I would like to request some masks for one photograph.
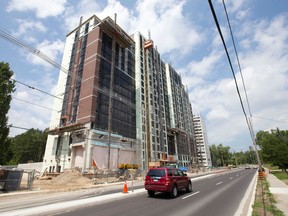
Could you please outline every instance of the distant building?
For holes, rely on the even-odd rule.
[[[193,133],[192,109],[189,101],[188,94],[181,82],[181,78],[170,65],[164,63],[161,58],[151,39],[146,39],[138,32],[130,36],[109,17],[102,20],[95,16],[83,22],[81,20],[79,26],[67,35],[61,70],[59,76],[57,93],[63,100],[55,99],[54,110],[62,110],[58,113],[54,112],[51,117],[50,128],[45,151],[43,170],[45,169],[49,172],[60,172],[67,168],[77,167],[83,170],[91,168],[112,170],[118,168],[119,164],[137,164],[140,169],[148,169],[149,162],[160,161],[173,161],[178,162],[185,166],[189,166],[191,161],[196,158],[196,151]]]
[[[198,164],[199,166],[208,167],[212,166],[211,158],[208,140],[205,124],[205,123],[203,119],[200,115],[193,115],[194,133],[197,148],[198,156]]]

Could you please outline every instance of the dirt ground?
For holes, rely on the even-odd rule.
[[[261,216],[263,215],[268,216],[283,215],[277,208],[275,205],[275,200],[273,196],[269,191],[269,185],[266,179],[259,180],[258,178],[256,190],[255,199],[253,207],[253,211],[252,215],[255,216]]]
[[[83,176],[82,173],[74,169],[69,169],[71,170],[67,170],[56,177],[51,177],[53,178],[48,180],[44,178],[46,177],[40,178],[35,178],[33,183],[32,190],[46,190],[53,191],[68,190],[72,190],[88,188],[95,187],[96,185],[103,184],[109,182],[123,182],[124,179],[121,176],[120,178],[112,177],[95,178],[91,179]]]
[[[86,177],[83,177],[81,173],[76,170],[72,169],[66,171],[58,176],[53,178],[49,180],[45,179],[37,179],[36,177],[33,183],[32,190],[51,190],[55,191],[60,190],[69,190],[81,188],[86,188],[91,187],[95,184],[95,180],[90,179]]]

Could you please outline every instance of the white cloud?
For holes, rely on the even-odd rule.
[[[17,92],[13,93],[11,107],[9,111],[9,124],[12,124],[13,126],[26,128],[28,129],[33,128],[37,128],[43,130],[49,126],[48,122],[50,121],[51,113],[53,108],[52,106],[54,98],[38,91],[16,83],[16,91]],[[45,85],[50,81],[47,81],[47,76],[44,75],[36,84],[36,80],[26,80],[25,83],[29,85],[39,89],[39,86],[43,86],[40,89],[49,93],[50,93],[50,89],[44,89]],[[10,136],[14,136],[25,131],[20,129],[12,128],[10,130]],[[53,85],[50,82],[49,86]]]
[[[213,110],[210,110],[206,116],[207,120],[209,121],[213,120],[211,121],[221,121],[226,120],[230,117],[230,113],[229,112],[223,105],[217,105],[213,107]]]
[[[15,11],[25,12],[27,16],[32,16],[27,12],[34,12],[38,18],[46,18],[57,15],[59,19],[53,19],[53,24],[64,25],[64,32],[59,32],[58,36],[74,29],[78,25],[81,15],[84,21],[91,16],[95,15],[102,19],[109,15],[114,20],[114,13],[117,13],[117,23],[129,34],[139,31],[147,37],[150,28],[152,38],[157,46],[160,53],[173,62],[177,62],[182,80],[188,87],[194,113],[201,113],[205,117],[210,144],[219,143],[226,145],[234,145],[236,150],[252,144],[249,133],[236,91],[234,82],[221,40],[210,12],[201,11],[202,23],[198,22],[199,15],[196,10],[191,13],[187,7],[192,5],[191,1],[171,0],[139,0],[129,9],[116,0],[101,1],[83,0],[66,3],[66,1],[49,1],[45,2],[28,0],[24,1],[11,0],[6,10],[10,12]],[[278,126],[287,129],[287,124],[278,121],[287,121],[288,71],[287,67],[288,57],[288,14],[282,14],[272,19],[250,20],[258,15],[250,7],[253,3],[242,0],[233,0],[226,3],[236,42],[252,113],[252,115],[261,118],[253,118],[255,131],[260,130],[269,130]],[[16,34],[37,43],[44,41],[36,47],[50,57],[56,60],[63,53],[64,43],[59,40],[50,39],[41,38],[33,33],[56,31],[55,29],[47,29],[50,23],[49,19],[45,19],[45,27],[41,22],[22,19],[17,21],[21,24]],[[41,128],[48,127],[51,111],[31,105],[26,106],[23,102],[14,103],[9,118],[10,122],[22,122],[28,125],[33,123]],[[48,98],[29,92],[25,89],[17,89],[17,97],[50,107],[54,98]],[[55,89],[55,78],[49,73],[45,73],[42,80],[35,80],[45,86],[50,86],[51,92]],[[220,23],[222,32],[229,49],[231,50],[231,41],[226,19]],[[237,65],[233,62],[234,68],[245,107],[247,107]],[[29,53],[29,61],[34,64],[49,66],[42,60]],[[215,4],[219,17],[223,18],[224,14],[221,0]],[[233,52],[231,53],[232,60],[236,59]],[[185,58],[185,65],[180,61]],[[20,17],[26,17],[23,12]],[[275,119],[272,122],[266,119]],[[211,15],[203,19],[207,14]]]
[[[210,73],[214,72],[214,68],[216,63],[218,63],[220,59],[223,55],[221,53],[217,52],[211,52],[209,56],[205,56],[198,62],[194,61],[190,62],[189,67],[188,65],[189,69],[191,75],[194,76],[194,75],[202,77],[209,76]]]
[[[61,55],[64,49],[64,47],[65,43],[58,39],[52,42],[47,40],[44,40],[43,42],[38,45],[36,49],[40,51],[45,55],[49,57],[50,59],[55,60]],[[47,69],[51,68],[52,66],[48,63],[36,55],[29,53],[27,56],[27,60],[36,65],[42,65]]]
[[[38,21],[26,20],[21,19],[17,19],[18,25],[19,23],[18,31],[12,34],[16,37],[19,37],[25,35],[27,32],[36,30],[42,32],[46,32],[47,30],[47,29],[42,23]]]
[[[97,11],[99,12],[96,14],[99,18],[103,19],[108,16],[110,16],[110,18],[114,20],[114,16],[115,12],[117,14],[117,18],[116,20],[117,24],[129,34],[130,33],[135,33],[133,32],[129,32],[131,31],[131,27],[135,21],[136,17],[134,15],[132,10],[128,11],[130,10],[124,6],[119,2],[115,0],[108,0],[107,6],[101,11]]]
[[[248,2],[244,0],[234,0],[232,1],[226,1],[225,4],[227,8],[227,11],[231,13],[238,12],[240,10],[242,10],[242,8],[245,2],[246,3]],[[221,3],[219,2],[221,4],[222,4],[222,0]]]
[[[287,65],[288,59],[288,29],[287,14],[283,14],[271,20],[259,20],[251,22],[246,21],[238,28],[242,30],[235,33],[241,45],[238,49],[241,66],[247,92],[252,113],[252,116],[257,116],[261,118],[253,118],[253,122],[255,133],[260,130],[269,130],[278,127],[282,129],[288,129],[287,124],[283,123],[287,119],[288,71]],[[226,70],[230,72],[227,60],[224,58],[214,58],[211,51],[198,62],[192,61],[191,68],[199,73],[191,73],[190,80],[201,77],[201,81],[197,86],[191,87],[192,91],[190,94],[192,105],[197,111],[205,115],[210,144],[227,142],[225,143],[233,142],[234,148],[245,145],[252,145],[252,141],[249,136],[249,132],[236,90],[232,74],[230,78],[222,79],[224,78],[218,75],[218,80],[211,81],[211,77],[210,68],[214,68],[219,74],[219,70],[223,65],[223,59],[227,65]],[[238,72],[238,65],[235,63],[233,64],[246,113],[249,117],[249,112],[246,101],[245,94],[243,90],[242,81]],[[201,76],[201,71],[207,71],[207,75]],[[230,54],[233,59],[234,54],[232,51]],[[195,84],[189,80],[188,84]],[[246,137],[244,141],[241,136],[241,135]],[[240,138],[236,141],[236,137]]]
[[[151,32],[152,38],[158,47],[160,53],[163,54],[174,52],[176,52],[181,55],[185,55],[190,51],[203,40],[202,34],[196,29],[200,28],[193,24],[191,20],[186,19],[183,12],[185,5],[188,2],[173,0],[165,1],[155,0],[153,1],[149,0],[144,1],[138,1],[136,9],[139,15],[138,14],[135,30],[139,30],[141,32],[145,35],[147,35],[149,29]]]
[[[163,54],[175,52],[184,56],[203,40],[203,34],[196,30],[198,27],[185,18],[183,10],[187,2],[176,0],[163,1],[157,0],[152,0],[138,1],[136,5],[136,11],[129,10],[119,2],[115,0],[108,0],[107,4],[105,7],[93,1],[85,0],[80,0],[77,6],[68,8],[64,16],[66,27],[69,31],[73,29],[79,24],[79,17],[83,16],[83,21],[94,14],[101,19],[103,19],[109,15],[114,20],[114,13],[117,13],[117,22],[128,34],[132,34],[138,30],[148,38],[148,29],[151,32],[152,38],[157,46],[160,53]]]
[[[65,9],[66,0],[51,0],[47,1],[29,0],[24,0],[26,1],[20,0],[13,0],[11,1],[10,1],[6,9],[8,12],[15,11],[27,12],[31,11],[35,13],[38,18],[46,18],[50,16],[57,16],[63,13]]]
[[[237,15],[236,16],[237,20],[242,20],[248,17],[250,14],[251,13],[250,10],[246,9],[248,10],[242,10],[238,11]]]
[[[81,0],[76,2],[78,3],[73,6],[74,5],[69,5],[69,7],[67,7],[64,14],[63,15],[64,22],[65,24],[65,28],[68,32],[74,29],[79,25],[80,17],[83,17],[83,21],[84,21],[93,15],[97,15],[97,12],[101,11],[101,7],[96,1],[86,0]]]
[[[251,49],[243,50],[241,53],[241,60],[244,66],[246,66],[244,76],[248,85],[251,98],[256,102],[252,107],[258,110],[262,107],[263,108],[276,104],[281,104],[288,103],[284,99],[288,93],[287,85],[288,81],[288,70],[287,66],[288,56],[288,47],[287,43],[288,39],[288,28],[287,15],[283,15],[274,19],[270,22],[268,21],[261,21],[259,25],[255,24],[252,29],[254,29],[253,33],[250,37],[251,43],[254,47]]]

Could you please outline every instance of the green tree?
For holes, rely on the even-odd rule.
[[[266,131],[259,131],[256,135],[256,140],[257,144],[261,147],[260,155],[265,163],[270,163],[275,166],[280,166],[278,167],[287,173],[288,165],[288,131],[282,131],[277,128],[276,130],[271,130],[270,132]]]
[[[218,167],[218,165],[217,161],[219,157],[218,154],[217,147],[214,143],[213,145],[209,147],[210,151],[212,166],[214,167]]]
[[[236,152],[234,153],[235,157],[235,163],[237,160],[237,165],[242,165],[247,164],[247,160],[245,156],[245,153],[241,151],[242,152]]]
[[[45,150],[47,135],[47,131],[43,131],[34,129],[31,129],[26,132],[16,136],[15,137],[11,139],[11,149],[13,153],[13,157],[9,164],[13,165],[21,163],[26,163],[29,161],[37,162],[41,162],[43,159],[44,154]]]
[[[249,151],[251,150],[247,151],[244,153],[246,162],[246,164],[257,164],[257,160],[255,151],[253,150]]]
[[[221,144],[217,146],[217,147],[221,161],[220,161],[222,166],[226,166],[230,164],[229,163],[231,156],[230,151],[229,153],[230,147],[226,146],[224,146]]]
[[[231,162],[231,158],[232,156],[230,152],[229,153],[230,147],[223,146],[222,144],[219,144],[217,147],[214,143],[211,147],[210,145],[210,152],[212,164],[215,167],[226,166],[230,164]]]
[[[12,94],[15,90],[15,83],[14,81],[10,79],[13,75],[14,74],[12,70],[11,71],[8,63],[0,62],[0,150],[0,164],[7,164],[8,160],[9,160],[9,156],[11,153],[9,147],[9,142],[8,137],[9,133],[8,118],[7,114],[10,108],[10,103],[12,99]]]

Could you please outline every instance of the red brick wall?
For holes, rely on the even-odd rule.
[[[96,111],[97,91],[99,74],[100,58],[96,55],[97,53],[101,54],[100,28],[98,27],[88,33],[87,44],[85,55],[84,67],[83,70],[81,87],[79,105],[78,109],[77,122],[81,123],[94,122],[95,120]]]

